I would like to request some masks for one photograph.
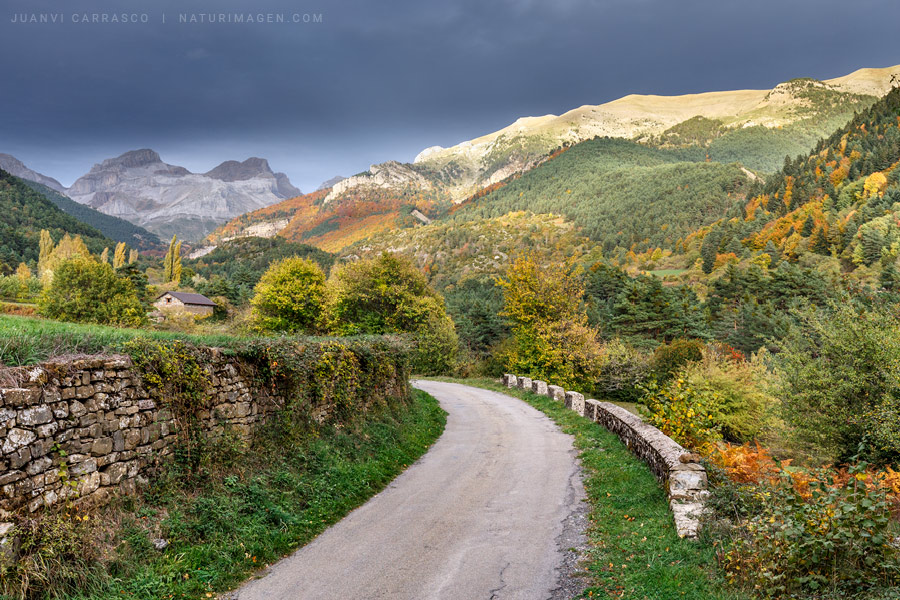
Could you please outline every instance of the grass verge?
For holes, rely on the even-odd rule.
[[[643,462],[632,454],[615,435],[546,397],[516,389],[509,389],[490,379],[445,379],[440,379],[505,393],[519,398],[551,417],[564,432],[574,436],[584,471],[584,482],[590,507],[589,546],[586,568],[594,581],[582,597],[603,599],[654,600],[698,599],[709,600],[741,600],[748,597],[729,588],[717,571],[714,547],[701,541],[684,540],[677,537],[664,490]]]
[[[178,471],[177,461],[142,497],[125,497],[86,520],[67,511],[47,516],[51,523],[64,519],[76,524],[61,528],[76,541],[53,537],[18,564],[20,570],[31,568],[32,572],[6,573],[6,582],[29,579],[37,585],[26,597],[105,600],[115,598],[155,599],[212,597],[241,583],[248,575],[303,545],[386,486],[430,447],[444,429],[445,415],[434,398],[414,389],[409,403],[400,403],[344,427],[312,428],[300,435],[286,435],[275,426],[260,431],[249,450],[224,443],[217,451],[215,468],[204,478]],[[152,541],[159,538],[169,543],[163,551],[154,548]]]

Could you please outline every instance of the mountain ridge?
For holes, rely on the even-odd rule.
[[[506,127],[445,149],[435,145],[424,149],[411,164],[391,161],[371,166],[369,170],[333,184],[320,204],[305,206],[292,216],[286,205],[276,221],[263,212],[247,214],[229,224],[230,235],[240,235],[241,227],[263,228],[268,235],[302,233],[304,242],[317,243],[314,234],[329,224],[328,251],[340,250],[337,226],[350,227],[350,206],[356,202],[356,218],[375,224],[375,215],[379,215],[377,231],[390,228],[385,203],[394,204],[395,225],[405,219],[404,207],[415,208],[424,197],[439,214],[443,205],[455,205],[535,168],[565,148],[598,137],[628,139],[653,147],[695,147],[700,154],[691,161],[709,160],[723,164],[737,162],[749,171],[750,180],[757,176],[751,171],[770,173],[777,171],[786,155],[804,154],[820,139],[848,121],[854,113],[875,103],[876,96],[859,92],[880,92],[889,88],[892,76],[900,74],[900,65],[881,69],[860,69],[848,75],[824,81],[807,78],[792,79],[767,90],[716,91],[676,96],[642,95],[631,94],[602,105],[584,105],[561,114],[520,118]]]
[[[76,180],[66,191],[72,199],[106,214],[122,218],[165,238],[176,235],[189,241],[201,239],[216,227],[241,214],[271,205],[301,193],[283,173],[273,173],[266,159],[254,157],[241,161],[225,161],[206,173],[194,173],[183,167],[165,163],[156,151],[145,148],[127,152],[94,165],[89,172]]]

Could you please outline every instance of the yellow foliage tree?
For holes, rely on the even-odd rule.
[[[504,315],[513,322],[513,341],[503,358],[510,371],[546,380],[558,385],[582,387],[591,386],[599,372],[601,364],[601,353],[597,331],[589,326],[583,302],[584,288],[571,259],[562,265],[538,259],[533,253],[519,257],[510,265],[504,278],[497,281],[504,293]]]
[[[871,198],[877,196],[883,196],[887,186],[887,179],[883,172],[877,172],[868,176],[865,181],[864,188],[864,196],[867,198]]]
[[[118,269],[125,265],[126,257],[125,253],[126,249],[126,245],[125,242],[121,242],[116,245],[113,260],[113,268]]]
[[[54,248],[54,243],[50,234],[46,229],[42,229],[40,234],[39,249],[38,274],[40,277],[47,267],[47,263]]]

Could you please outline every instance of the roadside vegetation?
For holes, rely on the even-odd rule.
[[[365,418],[318,427],[308,422],[279,420],[257,433],[248,447],[228,436],[215,446],[201,470],[178,460],[139,497],[123,497],[98,512],[84,512],[69,506],[27,522],[19,563],[0,574],[0,589],[11,598],[122,599],[207,598],[237,586],[246,577],[305,544],[376,493],[423,454],[442,432],[445,416],[434,399],[421,391],[413,391],[408,401],[396,398]]]

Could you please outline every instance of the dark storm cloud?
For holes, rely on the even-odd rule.
[[[900,44],[895,32],[900,10],[895,0],[844,2],[797,0],[760,0],[750,3],[721,0],[464,0],[426,1],[320,0],[5,0],[0,11],[0,53],[4,58],[0,89],[0,152],[14,153],[31,166],[68,182],[99,160],[136,147],[154,147],[170,162],[205,171],[224,159],[262,155],[306,190],[336,173],[347,175],[389,158],[409,160],[424,146],[452,144],[504,126],[520,116],[563,112],[579,105],[601,103],[629,93],[672,94],[747,87],[764,88],[796,76],[833,77],[864,67],[900,64]],[[206,20],[209,14],[282,15],[286,23],[178,23],[180,15]],[[148,23],[72,23],[72,17],[120,14],[146,16]],[[13,24],[16,15],[62,13],[66,23]]]

